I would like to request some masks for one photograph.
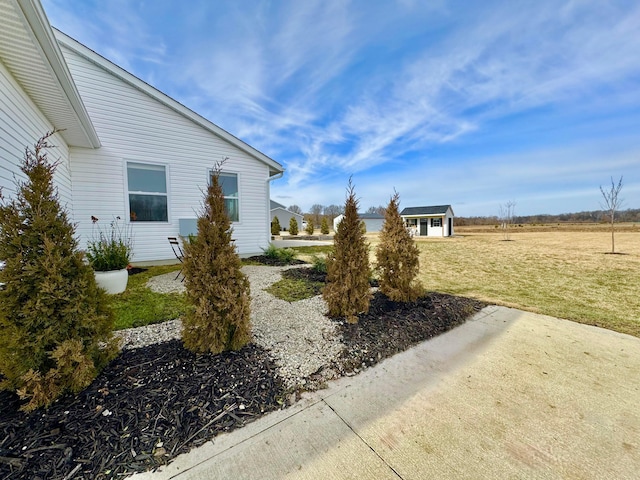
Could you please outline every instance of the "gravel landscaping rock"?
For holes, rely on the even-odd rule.
[[[306,378],[317,373],[319,382],[336,376],[329,368],[320,375],[319,371],[328,366],[334,358],[342,352],[343,347],[337,325],[324,315],[327,309],[325,302],[319,296],[292,303],[278,299],[264,290],[282,278],[282,271],[297,267],[243,266],[242,271],[248,276],[251,286],[251,318],[254,342],[269,351],[278,366],[286,388],[291,388],[301,385],[308,389]],[[136,348],[180,337],[182,328],[180,319],[167,322],[119,331],[115,334],[122,338],[122,348]],[[147,286],[154,291],[164,293],[184,291],[184,283],[177,279],[174,272],[150,278]]]
[[[184,349],[180,340],[181,321],[177,320],[116,332],[123,344],[122,354],[105,368],[92,384],[78,395],[65,395],[49,407],[28,414],[18,411],[20,403],[15,393],[0,390],[0,479],[71,479],[120,478],[134,472],[157,467],[222,432],[238,428],[267,412],[284,407],[296,399],[299,390],[320,388],[329,379],[342,375],[352,375],[384,358],[457,325],[483,306],[479,301],[433,293],[410,305],[396,304],[376,292],[370,313],[360,316],[359,325],[349,325],[342,319],[325,317],[326,306],[320,296],[291,303],[275,298],[263,289],[280,279],[283,271],[296,268],[295,278],[314,277],[311,268],[246,266],[242,268],[251,281],[253,342],[239,351],[216,355],[194,354]],[[150,288],[165,292],[182,290],[185,286],[171,273],[149,280]]]

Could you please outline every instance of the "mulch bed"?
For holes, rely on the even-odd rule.
[[[298,259],[293,259],[292,261],[286,262],[282,261],[282,260],[264,255],[258,255],[256,256],[252,256],[247,258],[246,260],[255,262],[259,263],[263,265],[272,266],[284,266],[299,265],[307,263]]]
[[[284,407],[286,394],[278,377],[275,366],[261,347],[251,344],[239,351],[214,355],[196,355],[184,349],[180,341],[176,340],[138,349],[125,351],[107,367],[89,387],[77,396],[65,396],[48,408],[26,414],[18,411],[19,401],[13,393],[0,392],[0,479],[92,479],[121,478],[127,474],[154,468],[224,432],[240,427],[266,413]],[[353,374],[413,345],[453,328],[484,306],[481,302],[461,297],[432,293],[410,304],[392,302],[379,292],[373,296],[369,313],[360,316],[358,325],[347,324],[343,319],[336,319],[345,344],[344,353],[329,367],[341,375]],[[303,272],[294,275],[318,278],[310,267],[290,270]],[[307,384],[314,385],[313,375]]]
[[[122,474],[147,470],[165,463],[171,458],[202,444],[219,433],[235,429],[270,411],[281,408],[283,391],[273,364],[264,349],[252,344],[237,352],[229,352],[218,355],[196,355],[183,348],[180,341],[175,340],[143,348],[125,351],[105,369],[89,387],[76,397],[64,396],[49,408],[26,414],[18,411],[19,403],[17,395],[0,391],[0,479],[83,479],[122,478]]]

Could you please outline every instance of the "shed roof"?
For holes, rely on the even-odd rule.
[[[385,217],[383,215],[376,213],[360,213],[358,215],[360,219],[376,219],[383,220]]]
[[[451,208],[451,205],[440,205],[438,206],[429,206],[411,207],[407,207],[402,210],[400,214],[402,216],[429,215],[437,215],[446,214],[447,210]]]

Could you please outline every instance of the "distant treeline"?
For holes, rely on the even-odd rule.
[[[609,222],[609,217],[607,213],[599,210],[573,213],[568,213],[553,215],[543,214],[524,216],[514,216],[512,223],[519,224],[539,224],[562,223],[590,223]],[[497,216],[476,217],[456,217],[455,221],[457,225],[461,226],[478,225],[493,225],[501,223],[501,219]],[[628,209],[616,212],[615,222],[640,222],[640,209]]]

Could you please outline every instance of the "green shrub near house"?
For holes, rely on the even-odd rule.
[[[74,227],[60,203],[53,181],[56,163],[47,161],[47,149],[52,147],[48,140],[57,132],[53,131],[40,138],[32,150],[27,148],[20,168],[26,177],[25,181],[16,181],[16,195],[10,202],[3,198],[0,204],[0,258],[6,261],[5,269],[0,270],[0,281],[6,284],[0,292],[0,376],[2,380],[0,388],[17,392],[20,398],[28,402],[21,407],[25,412],[47,405],[66,392],[78,392],[90,384],[104,365],[117,354],[117,349],[112,337],[113,315],[104,292],[96,286],[94,274],[78,247]]]
[[[250,298],[249,281],[241,269],[242,264],[233,244],[231,223],[225,208],[223,191],[219,181],[221,163],[214,168],[211,183],[207,189],[203,212],[198,217],[198,235],[184,243],[183,271],[185,278],[186,297],[191,305],[183,319],[183,332],[182,336],[185,347],[195,352],[219,353],[223,351],[238,350],[247,344],[251,338],[250,315]]]

